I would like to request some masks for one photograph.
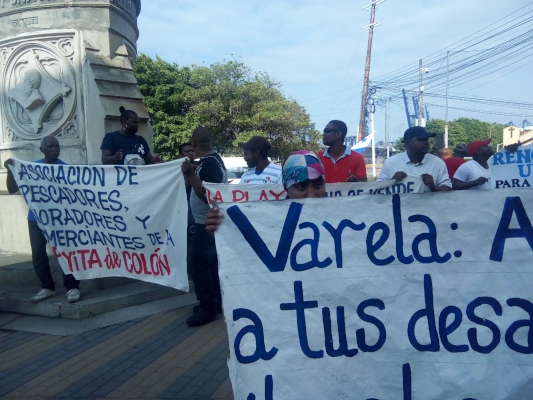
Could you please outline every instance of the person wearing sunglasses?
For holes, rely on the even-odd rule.
[[[326,183],[355,182],[363,182],[367,181],[366,164],[362,155],[353,151],[344,144],[345,139],[347,132],[347,126],[343,121],[335,120],[331,120],[326,126],[323,132],[323,144],[330,147],[318,154],[325,168]]]

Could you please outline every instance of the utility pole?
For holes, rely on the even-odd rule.
[[[389,110],[391,98],[389,98],[385,103],[385,125],[384,123],[385,128],[384,130],[386,147],[387,157],[388,159],[389,157],[389,129],[390,123],[389,118],[390,114],[390,110]]]
[[[374,114],[375,110],[374,103],[374,99],[370,99],[372,105],[370,119],[371,117],[371,127],[372,133],[371,131],[372,143],[372,172],[374,179],[376,176],[376,168],[375,149],[375,145],[376,137],[374,127]]]
[[[368,28],[369,32],[365,67],[363,87],[361,106],[360,119],[357,139],[359,143],[362,139],[365,131],[366,122],[366,107],[368,98],[368,87],[370,71],[371,58],[371,54],[373,35],[374,26],[380,25],[380,23],[376,24],[375,21],[375,12],[376,6],[386,0],[372,0],[371,4],[364,7],[363,10],[371,9],[370,24],[362,29]]]
[[[420,58],[419,63],[419,81],[420,79],[419,88],[418,111],[418,121],[417,126],[425,127],[426,126],[426,122],[424,117],[423,96],[424,89],[423,78],[424,73],[428,72],[427,68],[423,68],[422,61]]]
[[[384,113],[384,134],[385,142],[388,143],[388,100],[389,99],[385,100]]]
[[[447,65],[446,86],[446,103],[445,122],[445,126],[444,147],[448,149],[449,142],[448,121],[448,100],[449,80],[449,51],[447,51]]]

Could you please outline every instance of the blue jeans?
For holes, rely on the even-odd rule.
[[[52,277],[48,255],[46,251],[46,246],[47,242],[45,237],[36,222],[32,221],[28,221],[29,235],[32,254],[32,260],[35,271],[41,282],[41,288],[48,289],[54,291],[55,289],[55,284]],[[63,272],[63,283],[67,291],[75,288],[79,288],[79,281],[75,279],[72,274],[66,275]]]

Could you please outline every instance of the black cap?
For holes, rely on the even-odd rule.
[[[403,141],[405,142],[415,138],[423,139],[436,136],[436,134],[427,132],[425,128],[419,126],[415,126],[415,127],[408,128],[404,133]]]
[[[268,153],[271,149],[271,146],[269,142],[266,138],[259,136],[254,136],[247,142],[238,144],[240,148],[247,149],[257,150],[264,153]]]

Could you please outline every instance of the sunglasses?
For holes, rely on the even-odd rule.
[[[328,133],[334,132],[338,131],[336,129],[326,128],[323,131],[323,133],[327,134]]]

